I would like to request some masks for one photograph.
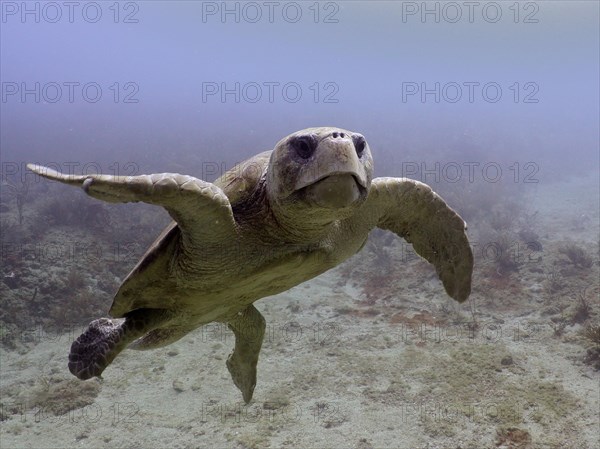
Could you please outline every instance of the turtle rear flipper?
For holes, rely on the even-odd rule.
[[[245,403],[248,404],[252,398],[256,382],[257,363],[265,332],[266,326],[265,320],[261,313],[251,304],[244,310],[238,313],[235,317],[228,321],[229,328],[234,332],[235,338],[235,345],[234,350],[227,359],[226,364],[234,383],[242,393]]]
[[[91,322],[87,330],[74,341],[71,347],[68,366],[71,373],[80,379],[85,380],[95,377],[99,377],[103,371],[112,361],[122,349],[119,344],[124,333],[122,325],[126,319],[113,320],[106,318],[101,318]]]
[[[139,309],[126,314],[125,318],[119,319],[100,318],[91,322],[87,330],[74,341],[71,347],[68,366],[71,373],[80,379],[85,380],[94,377],[100,377],[105,368],[112,362],[117,355],[133,341],[169,321],[171,315],[162,309]]]

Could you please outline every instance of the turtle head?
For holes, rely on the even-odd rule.
[[[292,209],[313,220],[317,216],[329,221],[346,217],[352,214],[356,206],[365,201],[371,184],[373,169],[373,162],[369,146],[361,134],[333,127],[322,127],[302,130],[292,134],[279,141],[272,152],[267,173],[267,189],[270,202],[286,209]]]

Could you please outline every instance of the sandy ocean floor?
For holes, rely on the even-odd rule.
[[[510,276],[490,276],[489,261],[478,258],[471,301],[457,306],[446,296],[432,269],[423,261],[404,257],[406,246],[398,239],[385,250],[385,257],[379,257],[369,248],[337,268],[286,293],[255,303],[267,320],[267,333],[258,367],[258,382],[251,405],[245,406],[224,365],[233,344],[232,333],[220,325],[205,326],[169,347],[148,352],[126,351],[104,372],[104,380],[78,381],[67,371],[66,360],[71,342],[87,323],[64,334],[50,333],[41,328],[30,329],[20,350],[1,349],[0,448],[260,448],[478,448],[598,448],[600,435],[600,373],[583,361],[590,346],[581,334],[585,326],[570,319],[582,293],[593,310],[586,323],[599,323],[598,206],[598,179],[592,179],[538,186],[528,206],[539,212],[538,232],[543,249]],[[595,261],[589,269],[570,268],[558,251],[559,243],[571,240],[584,246]],[[554,263],[563,269],[563,285],[557,292],[547,288],[549,268]]]

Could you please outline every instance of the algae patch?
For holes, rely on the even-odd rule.
[[[407,377],[411,377],[415,385],[406,399],[402,414],[405,420],[411,419],[422,425],[426,433],[431,436],[455,436],[476,424],[481,427],[489,426],[490,433],[504,434],[507,429],[540,426],[558,431],[565,417],[574,413],[578,406],[577,399],[558,382],[528,378],[519,363],[519,356],[511,354],[503,344],[485,345],[465,344],[452,347],[437,347],[431,350],[423,351],[416,347],[410,347],[403,354],[406,366],[412,366],[413,370],[403,373]],[[514,363],[507,364],[509,357]],[[413,360],[420,360],[417,365]]]

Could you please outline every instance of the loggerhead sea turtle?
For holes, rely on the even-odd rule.
[[[462,303],[470,295],[473,257],[466,234],[466,223],[427,184],[404,178],[372,178],[373,162],[368,144],[361,134],[333,127],[302,129],[280,140],[272,151],[263,152],[239,164],[211,184],[190,176],[170,173],[135,176],[85,175],[65,175],[45,167],[29,164],[30,170],[50,179],[82,187],[88,195],[109,202],[144,202],[164,207],[174,220],[161,234],[123,282],[115,296],[108,318],[95,319],[72,345],[69,357],[69,369],[78,378],[87,379],[100,375],[124,348],[151,349],[171,344],[200,326],[212,322],[226,322],[235,335],[235,348],[225,363],[246,404],[251,400],[256,382],[256,368],[265,329],[265,320],[253,303],[259,299],[285,291],[336,266],[360,250],[374,227],[390,230],[412,244],[417,253],[433,264],[449,296]]]

